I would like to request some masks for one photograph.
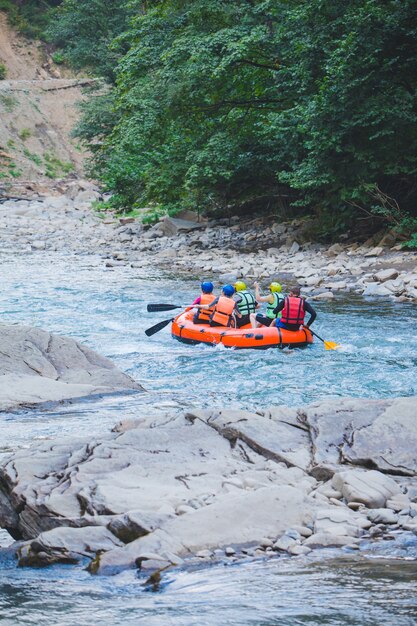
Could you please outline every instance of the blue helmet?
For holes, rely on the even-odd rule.
[[[212,293],[214,286],[212,282],[208,281],[205,281],[201,283],[201,289],[203,293],[208,294]]]
[[[233,295],[235,293],[235,289],[232,285],[228,284],[228,285],[223,286],[222,290],[225,296],[229,297]]]

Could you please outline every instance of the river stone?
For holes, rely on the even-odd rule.
[[[162,231],[163,235],[171,237],[176,235],[181,232],[188,232],[205,228],[206,225],[204,224],[189,220],[170,217],[171,216],[166,216],[159,222],[158,227]]]
[[[327,533],[315,533],[310,537],[306,539],[303,545],[312,549],[316,548],[331,547],[341,547],[349,545],[355,542],[359,542],[359,539],[355,539],[348,535],[338,535]]]
[[[381,270],[374,275],[374,279],[378,282],[382,283],[389,280],[394,280],[398,277],[399,273],[398,270],[394,269],[395,268],[391,268],[389,269]]]
[[[397,483],[391,478],[375,470],[368,471],[354,470],[349,470],[336,473],[332,480],[334,487],[342,492],[344,498],[349,502],[354,501],[363,503],[369,508],[381,508],[385,507],[387,499],[401,492]]]
[[[409,497],[405,494],[398,494],[387,500],[386,507],[393,510],[393,511],[398,512],[404,509],[409,509],[411,504]]]
[[[368,283],[365,288],[363,292],[363,296],[390,296],[392,292],[382,283]]]
[[[377,246],[366,252],[364,256],[367,257],[379,256],[383,253],[383,249],[381,246]]]
[[[317,301],[321,301],[332,300],[335,298],[334,294],[330,291],[326,291],[328,292],[323,292],[312,296],[312,300]]]
[[[53,529],[42,533],[34,540],[30,544],[32,550],[38,551],[42,550],[53,551],[61,551],[74,552],[83,555],[94,553],[98,551],[106,551],[123,545],[124,544],[107,529],[99,526],[94,527],[77,528],[63,527]]]
[[[377,509],[372,509],[368,511],[367,516],[369,520],[373,523],[378,524],[396,524],[398,521],[398,515],[394,513],[391,509],[385,508],[379,508]]]
[[[301,536],[302,537],[306,537],[304,538],[311,536],[313,533],[313,531],[309,528],[305,526],[294,526],[293,529],[297,531]]]
[[[300,544],[300,541],[289,536],[285,534],[277,540],[273,546],[275,550],[283,551],[287,551],[292,547]]]
[[[346,507],[342,509],[339,508],[335,509],[332,508],[320,509],[315,513],[314,530],[315,534],[321,533],[344,536],[360,537],[363,533],[365,528],[369,528],[370,524],[363,516],[356,514]]]
[[[41,329],[22,326],[12,326],[0,325],[0,340],[2,348],[0,354],[0,410],[7,410],[16,406],[49,401],[56,401],[100,393],[109,393],[116,390],[140,390],[144,389],[131,378],[116,368],[110,361],[72,339],[51,334]]]
[[[311,549],[304,545],[294,545],[289,547],[288,552],[293,556],[304,556],[308,554],[312,551]]]
[[[201,550],[196,553],[196,557],[206,559],[210,558],[213,556],[213,552],[209,550]]]

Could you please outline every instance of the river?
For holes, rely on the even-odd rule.
[[[199,277],[176,278],[157,269],[153,272],[128,267],[106,268],[99,256],[35,254],[2,255],[1,321],[32,325],[76,338],[108,357],[142,384],[150,393],[128,394],[21,411],[0,415],[1,433],[0,454],[61,433],[99,434],[122,419],[182,410],[186,407],[233,407],[253,409],[279,404],[298,405],[328,396],[385,397],[417,394],[417,355],[417,306],[349,297],[318,305],[317,332],[326,339],[342,343],[342,350],[327,352],[319,341],[305,350],[234,351],[218,347],[189,347],[170,338],[169,326],[149,339],[143,331],[172,313],[146,313],[147,302],[171,302],[186,306],[199,292]],[[190,626],[237,624],[259,626],[310,624],[416,624],[417,605],[412,584],[417,576],[417,538],[403,534],[394,541],[364,546],[360,555],[342,551],[322,551],[303,559],[284,558],[168,573],[158,593],[148,591],[132,571],[110,578],[89,576],[81,567],[58,566],[45,570],[18,569],[5,548],[0,558],[0,621],[5,624],[86,625],[93,621],[115,626],[131,624]],[[6,546],[8,536],[3,532],[0,538]]]

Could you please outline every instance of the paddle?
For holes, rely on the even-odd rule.
[[[145,330],[145,334],[149,337],[155,334],[161,330],[174,320],[176,318],[169,318],[171,319],[164,320],[153,326]]]
[[[148,304],[147,307],[147,311],[150,312],[156,312],[167,311],[179,308],[184,308],[184,306],[182,305],[166,304],[161,303],[157,303],[155,304]]]
[[[335,350],[341,347],[340,345],[335,342],[327,341],[325,340],[316,333],[309,327],[306,327],[312,334],[324,343],[326,351],[327,350]]]

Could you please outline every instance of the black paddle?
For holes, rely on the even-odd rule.
[[[156,312],[167,311],[179,308],[184,308],[184,306],[180,305],[168,304],[159,303],[155,304],[148,304],[147,307],[147,311],[150,312]]]
[[[164,320],[153,326],[145,330],[145,334],[149,337],[155,334],[161,330],[174,320],[176,318],[169,318],[171,319]]]

